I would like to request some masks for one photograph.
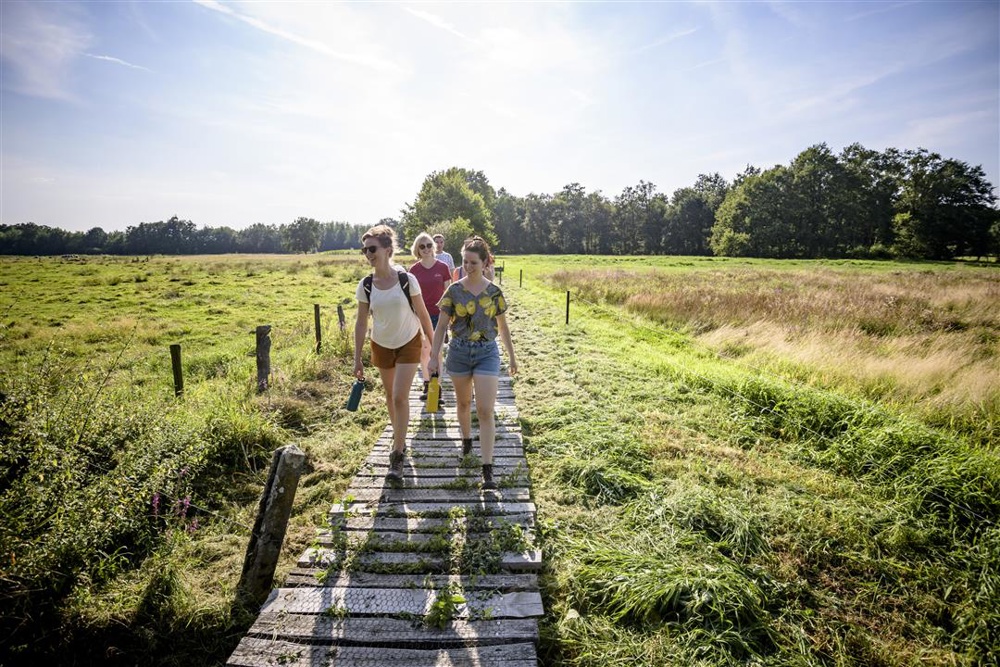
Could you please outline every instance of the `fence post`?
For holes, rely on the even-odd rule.
[[[314,304],[314,320],[316,344],[316,353],[319,354],[321,349],[322,336],[321,329],[320,304]]]
[[[181,358],[181,344],[172,344],[169,346],[172,366],[175,393],[175,397],[180,397],[183,393],[183,380]]]
[[[270,359],[269,354],[271,345],[271,341],[269,335],[271,329],[271,325],[261,325],[256,328],[256,354],[257,376],[257,392],[262,393],[268,389],[268,380],[270,373]]]
[[[264,602],[271,589],[275,570],[286,530],[298,482],[304,467],[305,454],[293,444],[274,451],[267,481],[261,496],[257,516],[247,549],[240,581],[237,588],[238,598],[242,601],[256,606]]]
[[[343,307],[341,304],[338,304],[337,308],[339,327],[342,333],[345,329],[346,324],[345,321],[345,317]]]
[[[566,291],[566,317],[565,322],[568,326],[570,315],[570,291]]]
[[[519,269],[519,288],[522,287],[523,273],[523,269]]]

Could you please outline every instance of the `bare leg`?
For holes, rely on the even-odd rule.
[[[383,387],[386,401],[387,409],[389,413],[390,424],[394,424],[393,386],[396,373],[396,368],[378,368]]]
[[[457,412],[461,435],[463,439],[471,438],[471,406],[473,386],[473,380],[471,376],[464,376],[460,377],[452,376],[452,380],[455,391]]]
[[[475,390],[477,415],[479,423],[479,430],[481,457],[484,464],[492,464],[495,436],[495,423],[494,419],[495,403],[498,390],[498,377],[490,375],[473,375],[473,382]]]
[[[397,364],[392,390],[392,401],[393,451],[402,452],[405,448],[405,440],[410,417],[409,398],[410,387],[419,365],[415,363]]]
[[[428,365],[431,349],[431,341],[422,335],[421,342],[422,340],[421,348],[420,365],[421,377],[424,382],[426,382],[430,380]]]

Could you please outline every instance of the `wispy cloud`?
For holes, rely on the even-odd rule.
[[[817,109],[823,109],[830,113],[834,113],[842,111],[853,104],[852,98],[853,94],[864,89],[872,86],[898,73],[904,69],[902,65],[889,65],[877,71],[863,73],[853,77],[837,82],[829,82],[823,87],[822,91],[814,95],[791,101],[783,106],[781,115],[794,118]]]
[[[192,0],[197,4],[214,11],[230,16],[259,30],[328,57],[378,71],[385,72],[399,71],[404,69],[398,64],[372,54],[360,52],[355,53],[335,50],[325,43],[284,29],[256,17],[240,13],[225,5],[215,0]]]
[[[129,68],[152,72],[150,69],[142,66],[133,64],[118,58],[110,56],[93,54],[89,53],[85,53],[82,55],[95,59],[115,63]]]
[[[439,16],[428,12],[407,7],[404,7],[405,11],[418,18],[444,31],[471,42],[476,42],[477,40],[465,34],[459,30],[453,25]]]
[[[0,8],[3,18],[0,36],[0,59],[9,69],[10,75],[4,82],[4,88],[29,96],[53,99],[72,100],[77,99],[69,84],[69,69],[75,58],[91,44],[93,38],[85,24],[79,17],[75,7],[57,4],[3,2]]]
[[[672,33],[647,44],[637,47],[629,52],[632,55],[647,51],[672,42],[682,38],[697,33],[697,28],[688,29]]]
[[[863,11],[844,18],[844,22],[852,22],[867,18],[876,15],[892,11],[915,4],[913,0],[881,5],[873,4],[874,8]]]
[[[982,110],[920,117],[909,121],[895,139],[898,145],[913,147],[956,146],[968,136],[970,128],[981,126],[996,128],[997,114],[987,108]]]

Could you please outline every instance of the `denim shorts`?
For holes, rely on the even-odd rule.
[[[484,375],[499,376],[500,368],[500,360],[499,351],[496,341],[478,341],[472,342],[453,338],[449,346],[445,364],[448,374],[452,376],[465,377],[472,375]]]

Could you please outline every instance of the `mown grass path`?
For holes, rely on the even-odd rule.
[[[385,481],[393,432],[389,425],[354,478],[345,497],[330,510],[330,528],[320,532],[314,544],[304,551],[282,587],[271,592],[258,617],[226,664],[244,666],[273,665],[486,665],[525,667],[537,665],[538,620],[543,613],[536,572],[541,566],[540,551],[534,548],[535,511],[510,377],[502,375],[496,409],[497,423],[494,469],[500,488],[496,491],[481,491],[478,449],[463,459],[452,385],[446,377],[442,382],[443,410],[432,415],[424,411],[417,380],[413,387],[403,484],[394,488]]]

